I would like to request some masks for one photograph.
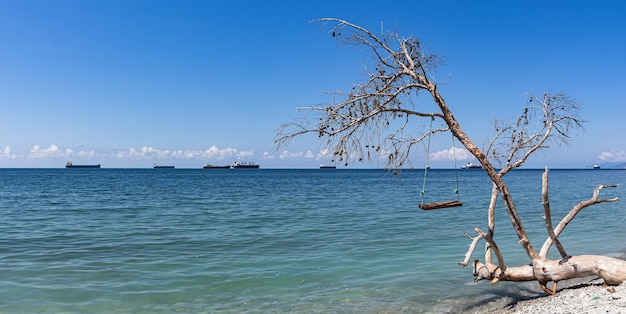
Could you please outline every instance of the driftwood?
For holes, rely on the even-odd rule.
[[[531,264],[517,267],[507,267],[504,262],[496,245],[489,235],[477,228],[478,237],[472,238],[472,242],[463,262],[457,263],[464,267],[468,265],[471,256],[478,242],[484,238],[489,243],[485,263],[475,260],[472,265],[475,281],[490,280],[492,284],[502,281],[537,281],[546,293],[554,295],[557,291],[557,282],[564,280],[592,276],[597,276],[603,278],[606,285],[618,285],[626,280],[626,261],[619,259],[604,256],[590,255],[568,256],[558,237],[564,229],[576,216],[581,210],[592,205],[608,202],[617,202],[620,198],[600,199],[598,194],[602,188],[618,187],[616,184],[599,185],[594,189],[592,197],[588,200],[579,202],[559,223],[556,228],[552,227],[550,208],[548,196],[548,171],[546,167],[542,182],[542,193],[544,212],[544,218],[548,232],[548,237],[539,253],[531,260]],[[552,260],[547,258],[548,251],[553,244],[557,247],[561,256],[561,260]],[[494,250],[499,260],[498,266],[491,261],[490,251]],[[555,283],[551,289],[546,286],[549,282]]]

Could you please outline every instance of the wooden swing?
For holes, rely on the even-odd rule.
[[[458,187],[458,171],[456,163],[456,151],[454,143],[454,137],[452,134],[452,143],[454,158],[454,164],[456,179],[456,188],[454,191],[458,199],[454,200],[450,200],[427,203],[424,203],[425,188],[428,169],[430,168],[429,163],[429,156],[430,142],[432,134],[432,123],[434,120],[434,116],[431,116],[430,128],[429,133],[427,144],[426,153],[426,161],[424,169],[424,176],[423,185],[421,193],[421,200],[419,208],[423,210],[432,210],[455,207],[462,206],[462,202],[460,201],[460,197]]]
[[[457,200],[449,200],[447,201],[443,201],[427,203],[423,203],[419,205],[419,208],[423,210],[432,210],[446,208],[462,206],[462,202],[461,202]]]

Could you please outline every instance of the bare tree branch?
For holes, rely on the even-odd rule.
[[[552,226],[552,220],[551,215],[550,204],[548,194],[548,168],[546,167],[544,172],[542,176],[542,196],[544,211],[544,219],[546,223],[546,226],[549,237],[555,245],[559,251],[562,258],[567,258],[568,255],[560,242],[557,237]]]
[[[489,245],[489,248],[495,253],[499,263],[499,268],[503,270],[503,271],[507,269],[504,259],[503,255],[502,255],[500,250],[495,242],[491,236],[478,228],[475,228],[476,232],[480,234],[486,240]]]
[[[620,200],[618,197],[607,199],[598,199],[599,195],[601,189],[608,188],[615,188],[619,186],[616,184],[603,184],[605,185],[600,185],[594,188],[593,194],[591,198],[587,200],[580,202],[572,208],[568,214],[561,220],[554,230],[555,237],[558,237],[569,223],[574,219],[579,212],[588,207],[597,204],[609,202],[616,202]],[[550,236],[544,243],[540,251],[540,257],[546,257],[553,242]]]
[[[475,237],[474,238],[470,237],[466,232],[465,234],[466,237],[472,240],[472,241],[465,256],[465,258],[463,262],[458,262],[457,264],[462,266],[465,268],[469,263],[469,261],[475,249],[478,242],[484,238],[482,234],[480,233]]]
[[[488,209],[488,234],[493,238],[495,231],[495,210],[497,201],[498,193],[497,187],[494,183],[492,186],[492,190],[489,208]],[[486,263],[492,263],[492,252],[490,247],[488,243],[485,250],[485,259]]]
[[[562,94],[547,95],[545,92],[541,98],[529,93],[526,106],[514,124],[506,124],[498,120],[495,125],[496,134],[489,144],[487,150],[493,159],[499,162],[502,157],[507,156],[504,165],[498,173],[502,176],[511,170],[519,167],[533,154],[538,151],[549,148],[551,143],[558,146],[567,145],[570,139],[570,132],[582,130],[584,121],[577,116],[579,108],[577,103],[566,95]]]

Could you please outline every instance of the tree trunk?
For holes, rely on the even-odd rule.
[[[626,280],[626,261],[619,259],[604,256],[590,255],[571,256],[561,260],[553,260],[541,258],[532,260],[532,265],[525,265],[517,267],[507,267],[504,272],[497,266],[490,263],[484,264],[477,260],[473,264],[473,273],[475,277],[475,281],[484,280],[491,280],[492,284],[502,281],[511,281],[515,282],[530,281],[537,281],[545,292],[552,294],[556,293],[556,284],[560,281],[576,278],[592,276],[597,276],[603,278],[606,285],[619,285]],[[547,282],[554,282],[555,284],[552,289],[547,288]]]

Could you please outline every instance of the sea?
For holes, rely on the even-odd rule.
[[[465,257],[476,227],[487,230],[487,212],[492,184],[482,169],[430,169],[425,176],[423,170],[404,169],[396,174],[378,169],[62,169],[0,169],[0,313],[465,313],[503,298],[513,300],[541,294],[537,284],[474,282],[470,267],[457,266]],[[560,238],[569,255],[596,254],[615,256],[626,253],[626,209],[623,202],[609,202],[586,208],[567,227]],[[601,189],[600,198],[625,198],[626,170],[554,169],[549,171],[549,193],[554,225],[579,202],[591,198],[595,186],[602,184],[621,184],[616,188]],[[518,169],[504,176],[532,243],[538,251],[547,237],[541,195],[542,169]],[[509,266],[529,264],[499,200],[495,238]],[[463,204],[459,207],[422,211],[418,204],[458,198]],[[484,259],[482,242],[470,259]],[[554,247],[549,256],[559,258]]]

